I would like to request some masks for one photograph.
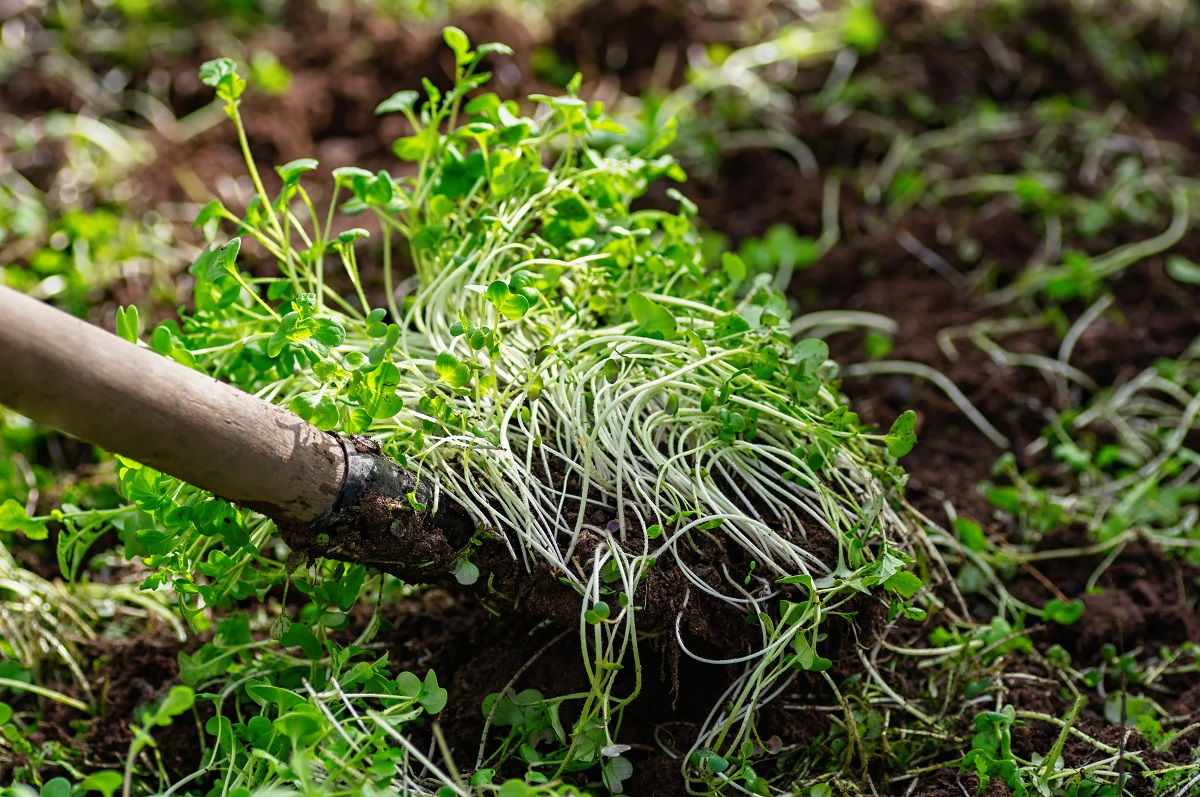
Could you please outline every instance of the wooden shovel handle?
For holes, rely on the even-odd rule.
[[[294,414],[131,343],[11,289],[0,287],[0,402],[37,421],[213,492],[218,496],[287,524],[307,524],[331,510],[341,491],[347,468],[347,452],[341,438],[321,431]]]

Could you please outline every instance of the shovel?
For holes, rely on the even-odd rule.
[[[438,514],[414,511],[410,499],[432,506],[431,488],[381,454],[372,440],[324,432],[290,412],[109,333],[11,289],[0,286],[0,402],[31,419],[175,477],[274,520],[291,547],[339,560],[373,564],[416,583],[443,578],[475,530],[462,509],[443,500]]]

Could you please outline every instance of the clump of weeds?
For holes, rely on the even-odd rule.
[[[895,462],[915,444],[914,415],[907,412],[884,434],[863,426],[835,390],[837,369],[820,339],[793,339],[789,306],[771,280],[728,251],[714,264],[703,256],[692,204],[672,189],[677,211],[631,209],[653,180],[685,178],[666,150],[676,129],[667,124],[638,151],[589,143],[601,132],[610,142],[623,131],[570,83],[564,96],[531,96],[528,109],[485,92],[481,60],[504,45],[472,46],[459,29],[445,29],[457,66],[452,90],[401,91],[379,105],[378,113],[400,113],[412,130],[393,147],[410,176],[340,167],[328,212],[318,213],[303,182],[320,164],[307,158],[276,167],[283,189],[268,196],[246,141],[238,109],[246,84],[230,60],[209,61],[201,71],[239,132],[256,195],[241,215],[212,201],[195,222],[212,236],[227,223],[239,236],[207,247],[194,264],[194,312],[144,332],[136,312],[121,310],[118,334],[294,411],[321,429],[368,435],[431,489],[410,495],[411,510],[436,513],[444,503],[463,507],[482,535],[502,540],[517,561],[574,591],[586,691],[571,695],[496,694],[482,708],[493,728],[523,728],[523,737],[479,755],[488,765],[466,775],[451,766],[448,750],[422,751],[410,737],[447,699],[434,674],[385,676],[385,662],[366,654],[375,621],[348,647],[330,640],[360,596],[383,595],[383,576],[362,566],[279,557],[273,524],[127,459],[116,458],[124,508],[56,514],[64,573],[74,576],[104,529],[118,528],[126,556],[141,556],[144,589],[173,589],[181,615],[194,631],[213,630],[215,641],[181,659],[181,688],[139,721],[122,781],[127,791],[137,772],[154,782],[149,728],[185,713],[199,687],[219,677],[235,679],[205,694],[217,714],[205,722],[205,767],[173,789],[218,776],[222,791],[279,782],[309,790],[390,784],[406,793],[489,791],[503,772],[523,776],[500,787],[504,795],[596,785],[618,794],[631,773],[622,719],[643,688],[639,620],[651,572],[678,572],[678,616],[659,629],[683,655],[735,669],[724,695],[684,696],[713,702],[708,718],[680,751],[681,773],[701,792],[772,790],[767,764],[779,746],[758,734],[758,714],[804,673],[834,687],[823,645],[829,622],[853,614],[856,597],[876,594],[911,618],[923,580],[908,569],[918,531],[898,495],[905,478]],[[722,606],[758,625],[756,650],[716,659],[692,651],[681,619]],[[233,606],[288,582],[312,601],[298,616],[287,608],[270,625],[270,639],[255,641]],[[461,586],[487,592],[469,545],[448,574]],[[238,267],[243,246],[278,264],[278,276],[252,276]],[[368,225],[334,233],[338,211],[370,219]],[[27,530],[45,522],[17,510],[6,527]],[[366,253],[380,257],[376,281],[364,280]]]

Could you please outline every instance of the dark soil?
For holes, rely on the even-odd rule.
[[[47,701],[42,722],[28,740],[35,745],[55,742],[82,752],[84,765],[95,769],[110,768],[124,764],[133,736],[130,726],[140,711],[161,698],[179,681],[177,657],[180,652],[194,652],[205,640],[199,636],[182,643],[165,628],[124,640],[96,640],[79,644],[89,685],[93,694],[102,696],[102,709],[93,719],[64,704]],[[189,711],[167,726],[154,729],[152,733],[167,772],[177,778],[194,772],[200,764],[202,726],[211,714],[211,704],[197,703],[199,723]],[[14,762],[0,760],[0,780],[8,781]],[[56,686],[72,696],[83,698],[81,687],[73,684]]]
[[[1066,556],[1037,563],[1039,572],[1065,596],[1082,600],[1085,606],[1084,614],[1078,623],[1045,631],[1047,641],[1063,645],[1075,658],[1085,661],[1096,660],[1104,644],[1114,645],[1119,652],[1140,648],[1155,652],[1162,646],[1173,647],[1200,637],[1200,619],[1192,603],[1197,575],[1194,568],[1178,560],[1168,560],[1159,548],[1139,538],[1128,544],[1096,581],[1101,591],[1088,593],[1086,587],[1096,570],[1105,564],[1102,556]],[[1042,538],[1036,549],[1043,551],[1070,550],[1091,545],[1088,536],[1082,531],[1066,528]],[[1042,605],[1053,596],[1038,579],[1026,576],[1017,578],[1009,587],[1013,595],[1033,605]]]
[[[788,291],[802,311],[845,309],[883,313],[899,325],[888,358],[925,363],[949,377],[1010,442],[1019,466],[1043,469],[1046,478],[1069,485],[1071,476],[1026,447],[1043,434],[1049,409],[1065,401],[1037,370],[1003,365],[960,336],[952,358],[938,346],[938,332],[1010,316],[1012,307],[986,303],[972,279],[952,280],[932,269],[900,242],[914,240],[939,253],[952,268],[987,285],[1006,285],[1025,268],[1045,238],[1041,221],[1012,202],[922,204],[898,213],[866,201],[863,189],[891,147],[891,131],[916,134],[951,124],[986,100],[1011,111],[1062,94],[1100,108],[1122,102],[1133,118],[1129,134],[1200,148],[1193,115],[1200,107],[1200,31],[1151,24],[1127,11],[1137,70],[1114,75],[1093,37],[1096,25],[1063,2],[985,5],[942,16],[916,0],[877,2],[888,37],[857,69],[885,86],[850,114],[825,113],[810,101],[826,80],[828,65],[799,69],[791,131],[813,149],[820,171],[806,177],[793,159],[773,150],[736,150],[694,171],[707,176],[685,187],[707,224],[738,242],[784,222],[810,238],[820,236],[825,179],[840,177],[840,241],[815,266],[796,275]],[[402,170],[390,153],[392,140],[405,132],[399,116],[375,118],[373,107],[396,90],[418,87],[422,76],[446,87],[451,66],[436,27],[375,19],[358,10],[330,25],[311,2],[292,3],[277,28],[252,36],[246,50],[270,49],[294,75],[291,90],[278,98],[259,94],[242,106],[254,156],[268,165],[311,155],[326,169],[344,165]],[[634,91],[679,84],[690,46],[741,41],[774,25],[754,3],[704,4],[727,10],[703,12],[676,0],[596,0],[554,20],[543,36],[499,12],[483,12],[455,21],[476,41],[503,40],[518,54],[491,64],[504,97],[542,90],[578,66],[586,77]],[[473,598],[432,588],[413,602],[388,608],[391,662],[415,670],[434,663],[451,697],[440,723],[457,755],[473,755],[483,729],[482,698],[502,689],[531,656],[544,651],[514,687],[561,693],[579,688],[578,643],[553,594],[534,596],[512,622],[500,623]],[[1080,623],[1033,632],[1037,652],[1059,643],[1079,668],[1101,665],[1104,645],[1145,653],[1200,638],[1196,572],[1137,539],[1106,566],[1095,594],[1084,590],[1101,557],[1050,559],[1009,585],[1015,597],[1040,607],[1052,594],[1042,581],[1086,605]],[[993,507],[979,490],[1001,452],[935,386],[919,378],[891,375],[845,379],[842,386],[863,419],[885,427],[906,408],[918,411],[920,444],[904,459],[911,501],[936,522],[948,522],[946,506],[1000,534],[1016,534],[1014,520]],[[1162,356],[1178,356],[1200,333],[1200,289],[1167,279],[1161,255],[1132,266],[1115,281],[1115,306],[1081,338],[1071,362],[1103,386],[1119,384]],[[714,696],[727,686],[732,672],[679,657],[673,644],[648,645],[644,692],[624,721],[635,769],[632,794],[684,794],[679,760]],[[84,746],[92,760],[110,767],[125,755],[134,707],[158,696],[175,679],[176,642],[151,637],[97,646],[94,686],[108,689],[108,712],[83,726],[65,708],[49,714],[44,738]],[[138,177],[146,208],[164,202],[204,202],[214,193],[236,205],[237,186],[221,177],[244,173],[232,128],[222,123],[186,141],[171,127],[157,132],[158,160]],[[220,55],[198,31],[188,46],[130,79],[145,86],[154,70],[162,99],[178,117],[207,105],[209,94],[195,76],[200,62]],[[54,108],[80,109],[85,101],[62,79],[24,71],[3,87],[0,111],[28,118]],[[1063,717],[1071,703],[1055,688],[1021,677],[1006,680],[1006,700],[1019,709]],[[829,718],[769,708],[763,726],[795,745],[814,739],[830,728]],[[1169,681],[1155,697],[1182,726],[1200,719],[1200,684]],[[1008,351],[1055,356],[1061,335],[1045,325],[1003,336]],[[916,794],[958,795],[976,784],[950,767],[922,779]],[[1047,751],[1058,727],[1031,721],[1013,733],[1018,754]],[[166,730],[181,773],[194,763],[198,729],[183,721]],[[1021,142],[982,153],[992,174],[1020,172]],[[1125,226],[1087,243],[1096,252],[1160,232],[1161,228]],[[1113,745],[1121,731],[1089,704],[1079,729]],[[847,363],[865,360],[861,332],[831,338],[833,359]],[[673,615],[676,585],[668,571],[647,587],[647,601],[662,600],[661,616]],[[1040,551],[1085,546],[1090,542],[1074,529],[1058,529],[1036,544]],[[700,641],[746,639],[726,617],[710,628],[689,628]],[[1015,655],[1002,663],[1010,672],[1038,678],[1049,674],[1039,657]],[[832,630],[831,648],[848,676],[854,664],[852,634]],[[1071,737],[1065,753],[1075,764],[1094,760],[1096,751]],[[1200,262],[1200,238],[1193,233],[1171,252]],[[530,55],[540,46],[558,62],[535,75]],[[954,244],[963,236],[979,243],[982,260],[964,257]],[[863,605],[859,617],[877,622],[881,606]],[[972,162],[942,164],[955,173],[983,168]],[[1184,156],[1186,174],[1198,176],[1195,154]],[[1146,794],[1149,785],[1133,777],[1129,791]],[[1062,310],[1072,319],[1085,308],[1069,303]],[[1166,71],[1155,71],[1151,55],[1166,60]],[[995,780],[985,793],[1004,794]]]
[[[1018,274],[1037,252],[1045,233],[1014,204],[915,206],[898,217],[867,203],[855,186],[864,184],[888,150],[873,121],[853,115],[839,122],[800,110],[794,132],[813,148],[823,173],[806,177],[789,157],[772,151],[742,151],[722,159],[714,180],[686,187],[707,221],[736,240],[760,234],[781,221],[814,238],[820,236],[823,178],[841,175],[841,240],[815,267],[794,277],[790,291],[802,311],[845,309],[883,313],[899,325],[888,358],[928,364],[949,377],[1010,442],[1020,467],[1043,469],[1045,478],[1069,484],[1071,477],[1044,455],[1029,455],[1025,447],[1043,434],[1049,408],[1064,406],[1053,385],[1034,369],[1002,365],[961,337],[955,340],[958,356],[951,360],[937,343],[938,332],[1011,315],[1011,307],[983,304],[967,279],[956,285],[899,244],[907,235],[937,251],[958,272],[969,275],[980,266],[961,257],[952,244],[961,233],[977,241],[998,280]],[[980,20],[971,14],[947,17],[943,28],[959,30],[963,37],[947,43],[918,2],[890,3],[889,40],[864,69],[888,76],[890,90],[868,105],[911,134],[940,126],[987,96],[1005,109],[1020,109],[1039,98],[1065,92],[1090,94],[1095,105],[1132,99],[1129,86],[1106,83],[1097,65],[1066,54],[1085,51],[1073,38],[1081,25],[1064,23],[1065,3],[1047,4],[1024,21]],[[1085,613],[1077,625],[1042,629],[1033,636],[1037,648],[1062,644],[1080,668],[1102,664],[1104,645],[1143,656],[1199,638],[1198,572],[1139,539],[1125,547],[1097,581],[1098,593],[1085,593],[1084,585],[1103,557],[1076,557],[1039,563],[1041,574],[1067,597],[1083,599]],[[918,411],[920,445],[902,461],[910,476],[908,498],[931,517],[948,523],[945,506],[1000,532],[1016,531],[1011,518],[991,506],[979,489],[1001,452],[933,385],[909,375],[846,379],[843,385],[859,415],[886,428],[902,410]],[[1160,357],[1178,357],[1200,334],[1200,291],[1164,278],[1163,257],[1153,257],[1128,269],[1115,283],[1115,308],[1087,331],[1071,361],[1102,386],[1121,384]],[[1195,131],[1180,121],[1196,100],[1191,88],[1164,79],[1149,90],[1164,102],[1152,112],[1142,98],[1126,103],[1140,115],[1141,135],[1196,144]],[[992,62],[997,46],[1008,48],[1039,31],[1064,38],[1049,53],[1035,64],[1021,59],[1010,73],[1000,75]],[[1063,717],[1071,705],[1056,687],[1033,690],[1023,681],[1004,696],[1015,708]],[[1001,340],[1008,351],[1054,357],[1061,335],[1043,326],[1007,335]],[[1141,31],[1138,38],[1146,46],[1185,60],[1200,50],[1194,34]],[[1049,750],[1060,729],[1033,721],[1013,736],[1018,754]],[[1114,746],[1121,733],[1104,718],[1101,705],[1087,707],[1077,727]],[[847,334],[831,340],[832,357],[843,363],[864,360],[863,335]],[[1020,576],[1009,589],[1036,607],[1055,596],[1032,576]],[[902,109],[905,91],[921,91],[934,99],[940,118],[932,119]],[[1067,528],[1043,538],[1038,549],[1074,548],[1092,544]],[[1161,699],[1182,701],[1184,726],[1200,717],[1178,691],[1195,692],[1194,681],[1171,685]],[[1144,227],[1095,242],[1097,252],[1157,233]],[[1072,737],[1063,754],[1078,765],[1098,758],[1097,752]],[[1018,171],[1017,159],[1000,151],[986,172]],[[962,793],[944,775],[924,784],[932,793]],[[1171,252],[1194,258],[1198,239],[1190,234]],[[1011,660],[1008,670],[1037,676],[1036,664]],[[1150,784],[1132,776],[1129,791],[1150,794]],[[1180,740],[1164,756],[1189,754],[1188,740]],[[1150,747],[1135,731],[1128,743],[1132,750]],[[1189,157],[1184,172],[1195,176],[1197,163]],[[1064,308],[1074,319],[1083,305]]]
[[[732,45],[744,40],[754,22],[768,21],[753,13],[754,0],[743,0],[725,3],[694,3],[683,0],[615,0],[585,3],[571,13],[556,20],[550,44],[566,73],[579,70],[587,83],[615,80],[623,92],[636,95],[648,89],[659,89],[680,85],[685,79],[689,48],[715,43]]]

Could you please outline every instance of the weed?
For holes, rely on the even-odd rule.
[[[684,174],[663,151],[675,132],[670,124],[638,152],[593,149],[588,136],[621,133],[599,105],[578,99],[578,79],[562,97],[532,96],[544,111],[532,117],[489,93],[466,98],[488,79],[477,66],[502,44],[472,48],[462,31],[446,29],[457,67],[452,91],[400,92],[380,105],[379,113],[401,113],[413,129],[394,149],[416,172],[404,178],[352,168],[334,170],[337,189],[328,214],[318,215],[302,182],[315,160],[280,165],[281,193],[269,198],[248,149],[238,110],[245,84],[229,60],[210,61],[201,70],[236,126],[257,194],[242,218],[215,201],[202,211],[196,224],[235,223],[241,237],[205,250],[190,270],[196,279],[194,313],[149,334],[151,348],[289,408],[322,428],[375,435],[386,453],[434,485],[432,511],[451,499],[523,557],[539,559],[581,594],[579,637],[591,689],[547,704],[575,703],[572,727],[551,727],[558,752],[540,752],[528,742],[502,744],[494,769],[517,752],[552,780],[594,766],[611,791],[630,775],[619,743],[622,714],[641,689],[635,595],[653,562],[669,562],[688,577],[694,599],[743,603],[763,624],[763,649],[740,660],[744,673],[722,698],[690,752],[698,785],[719,792],[734,780],[757,789],[755,715],[798,671],[823,672],[831,663],[818,654],[823,619],[841,614],[853,596],[883,589],[911,599],[922,582],[904,570],[909,531],[889,497],[902,480],[894,464],[915,442],[913,413],[904,414],[886,435],[864,429],[837,397],[824,343],[790,339],[788,305],[769,282],[734,255],[715,270],[706,268],[687,202],[677,213],[629,208],[653,179]],[[195,630],[209,627],[211,614],[285,580],[290,569],[267,553],[272,524],[121,457],[116,472],[129,506],[103,519],[124,530],[125,551],[154,569],[144,587],[173,586],[183,615]],[[298,646],[316,668],[365,579],[360,566],[332,580],[292,582],[313,601],[298,619],[280,618],[272,633],[284,647]],[[273,757],[274,774],[305,784],[311,773],[295,759],[298,746],[335,738],[317,730],[342,715],[321,710],[333,680],[311,685],[312,726],[233,733]],[[727,590],[696,575],[683,554],[715,531],[757,563],[754,591]],[[372,214],[382,239],[382,299],[374,307],[358,266],[360,230],[332,233],[333,210],[344,199],[343,212]],[[280,277],[247,277],[236,264],[243,239],[279,262]],[[62,513],[73,534],[66,549],[87,550],[96,514]],[[408,749],[397,724],[354,710],[353,723],[379,724],[372,738]],[[234,659],[204,649],[183,668],[194,679]],[[417,289],[401,299],[394,271],[401,253],[413,264]],[[779,233],[768,244],[803,266],[813,254]],[[832,537],[837,559],[819,560],[803,540],[814,533]],[[354,294],[345,298],[332,289],[326,261],[338,263]],[[603,528],[588,523],[584,507],[597,506],[615,519]],[[455,577],[468,584],[476,577],[465,551]],[[579,568],[575,553],[584,542],[595,553]],[[137,338],[137,321],[123,316],[126,336]],[[237,744],[222,749],[226,762],[238,761]],[[80,559],[67,554],[65,572],[74,573]]]

